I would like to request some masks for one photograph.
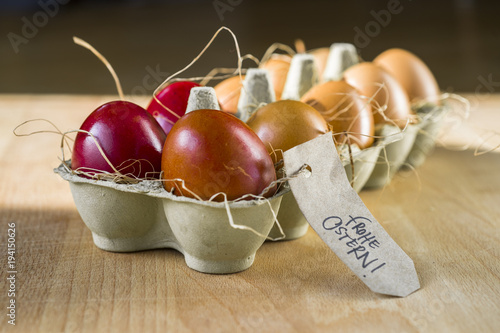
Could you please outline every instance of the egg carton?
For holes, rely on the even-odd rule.
[[[266,239],[256,233],[274,238],[283,236],[275,223],[276,215],[287,240],[297,239],[306,234],[309,225],[286,183],[277,194],[268,200],[233,201],[226,204],[222,202],[210,202],[176,196],[164,190],[159,181],[142,181],[136,184],[120,184],[109,181],[87,179],[73,174],[62,164],[54,171],[69,183],[75,204],[84,222],[91,232],[95,245],[104,250],[114,252],[131,252],[163,248],[171,248],[183,253],[187,266],[200,272],[217,274],[234,273],[247,269],[252,265],[257,251]],[[388,184],[398,169],[406,162],[414,166],[421,164],[432,149],[444,114],[444,108],[435,108],[432,113],[425,113],[422,121],[417,125],[409,125],[404,132],[395,126],[384,125],[379,134],[385,136],[371,147],[363,150],[352,147],[351,151],[355,175],[352,180],[351,158],[346,147],[340,150],[341,157],[348,179],[353,181],[353,188],[359,192],[364,188]],[[227,207],[230,211],[235,224],[246,229],[235,228],[230,224]],[[254,229],[257,233],[251,232],[248,228]]]
[[[103,250],[115,252],[130,252],[162,248],[171,248],[183,253],[187,266],[198,271],[219,274],[239,272],[252,266],[256,252],[266,239],[263,234],[275,239],[283,235],[275,223],[276,215],[287,240],[297,239],[306,234],[309,225],[286,183],[277,194],[268,200],[234,201],[227,203],[201,201],[189,198],[176,196],[164,190],[160,182],[142,181],[136,184],[120,184],[108,181],[92,180],[74,175],[62,164],[54,171],[68,181],[77,208],[84,222],[91,231],[95,245]],[[415,125],[408,125],[403,132],[397,126],[385,125],[380,128],[377,134],[382,137],[370,148],[360,150],[353,146],[340,148],[340,155],[348,178],[357,192],[365,188],[375,188],[387,185],[403,165],[419,166],[433,147],[445,112],[443,107],[428,106],[417,111],[421,121]],[[238,104],[239,114],[247,117],[251,110],[246,109],[258,107],[254,96],[270,97],[260,102],[272,102],[275,98],[272,92],[269,75],[262,69],[247,72],[247,90],[253,91],[252,98],[245,98],[245,89]],[[294,78],[294,84],[288,84],[286,92],[299,96],[301,91],[307,90],[312,80],[299,79],[311,69],[309,57],[302,57],[295,70],[304,74]],[[216,108],[216,97],[212,88],[199,88],[196,92],[206,98],[193,97],[195,106],[190,109],[200,109],[200,103],[206,100],[210,107]],[[236,225],[230,224],[229,211]]]
[[[233,273],[247,269],[252,265],[256,252],[264,242],[274,223],[283,197],[289,190],[284,188],[268,200],[260,199],[222,202],[211,202],[176,196],[164,190],[160,182],[154,181],[142,181],[136,184],[120,184],[109,181],[87,179],[73,174],[63,164],[53,170],[69,183],[76,207],[82,219],[92,233],[93,241],[98,248],[113,252],[129,252],[165,248],[172,248],[182,253],[188,267],[201,272],[218,274]],[[228,210],[234,222],[234,227],[230,223]]]

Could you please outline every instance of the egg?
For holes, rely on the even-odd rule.
[[[335,133],[352,132],[347,137],[343,134],[335,136],[337,142],[344,143],[356,143],[362,149],[372,146],[374,133],[374,118],[372,113],[372,109],[369,102],[361,98],[357,90],[344,81],[329,81],[313,87],[300,99],[305,103],[310,105],[320,112],[327,122],[331,125],[332,129]]]
[[[400,83],[390,74],[385,70],[378,66],[370,62],[363,62],[351,67],[344,72],[344,78],[347,83],[355,88],[364,96],[371,100],[375,124],[394,124],[404,129],[412,115],[408,95]],[[385,106],[382,114],[381,108]]]
[[[315,138],[320,135],[328,132],[329,128],[327,122],[316,109],[300,101],[286,100],[271,103],[258,109],[246,123],[257,135],[262,141],[273,158],[276,163],[283,159],[282,152]]]
[[[394,48],[385,51],[376,57],[372,62],[383,68],[393,75],[393,76],[403,87],[407,93],[411,102],[424,100],[436,103],[437,98],[440,94],[440,90],[435,78],[430,70],[422,60],[412,53],[402,49]]]
[[[221,110],[228,113],[235,114],[237,113],[238,100],[239,100],[242,84],[243,79],[244,81],[245,75],[240,79],[239,75],[224,80],[219,83],[214,87],[219,103]]]
[[[177,121],[165,141],[161,158],[161,168],[163,172],[164,186],[167,191],[173,191],[174,195],[192,197],[192,192],[203,200],[208,200],[214,195],[221,192],[225,193],[228,201],[234,200],[247,194],[260,195],[276,178],[274,164],[264,144],[246,124],[237,118],[229,114],[218,110],[202,109],[193,111],[186,114]],[[273,186],[262,195],[270,198],[275,192],[277,186]],[[213,201],[222,201],[223,197],[219,195]],[[185,185],[184,189],[177,179],[182,179]]]
[[[287,55],[277,54],[273,54],[268,60],[262,63],[259,67],[263,69],[267,69],[269,71],[271,78],[276,97],[276,100],[280,100],[283,92],[286,80],[292,57]]]
[[[330,48],[326,47],[322,48],[315,49],[308,51],[308,53],[314,56],[319,76],[320,81],[322,81],[324,71],[325,71],[326,66],[328,58],[330,52]]]

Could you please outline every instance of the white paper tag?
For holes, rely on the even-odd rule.
[[[284,152],[285,168],[288,176],[295,174],[305,165],[310,166],[311,172],[304,172],[289,180],[290,187],[302,212],[309,223],[321,238],[336,254],[372,291],[383,294],[405,297],[420,288],[418,277],[413,262],[408,256],[394,241],[372,215],[356,192],[351,187],[347,179],[344,168],[337,153],[331,132]]]

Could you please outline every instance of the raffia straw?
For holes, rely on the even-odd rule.
[[[33,119],[25,121],[14,128],[13,133],[15,135],[19,137],[30,136],[35,134],[48,133],[61,135],[65,135],[64,134],[54,123],[49,120],[42,118],[36,118],[38,119]],[[39,122],[37,121],[49,123],[53,128],[54,126],[55,131],[50,131],[44,130],[36,131],[24,134],[17,133],[17,130],[22,127],[29,123],[35,122]],[[67,141],[65,141],[68,148],[71,153],[71,147]],[[69,140],[74,141],[74,139],[67,136],[66,140]]]
[[[495,146],[485,149],[487,150],[480,151],[482,147],[487,145],[488,141],[493,138],[494,138],[498,139],[495,141],[500,141],[500,132],[491,130],[481,129],[477,127],[473,127],[480,130],[484,132],[482,134],[479,138],[481,139],[481,141],[474,151],[474,156],[480,156],[494,151],[500,149],[500,143]]]
[[[348,142],[347,143],[349,154],[350,159],[351,169],[352,178],[350,184],[352,188],[354,184],[355,175],[355,171],[353,157],[350,140],[348,135],[346,133],[345,136],[346,137]]]
[[[221,79],[221,80],[229,78],[235,76],[237,73],[237,67],[236,69],[232,68],[214,68],[200,81],[200,85],[205,86],[211,81],[215,79]],[[242,69],[242,73],[246,73],[246,69]],[[218,75],[220,74],[225,74],[223,75]]]
[[[229,68],[222,67],[218,68],[213,68],[207,75],[200,77],[176,78],[170,78],[169,83],[181,81],[199,81],[201,86],[205,86],[212,80],[222,80],[234,76],[238,74],[238,68]],[[242,61],[249,59],[253,61],[258,65],[260,60],[251,54],[247,54],[241,57]],[[247,69],[242,68],[240,72],[245,73]],[[220,73],[225,75],[216,75]]]
[[[302,54],[306,53],[306,49],[304,41],[301,39],[296,39],[294,42],[295,49],[298,54]]]
[[[241,80],[242,78],[241,70],[242,66],[242,58],[238,42],[236,37],[234,33],[227,27],[223,26],[224,27],[219,28],[207,44],[202,50],[190,63],[180,70],[171,75],[160,84],[155,90],[153,94],[153,98],[163,107],[178,118],[181,117],[165,106],[156,96],[160,90],[168,84],[171,80],[191,67],[206,51],[211,45],[220,32],[224,30],[229,32],[232,37],[234,41],[237,53],[238,59],[238,73]]]
[[[200,84],[204,86],[208,84],[211,80],[223,80],[229,78],[238,74],[238,68],[227,68],[221,67],[223,68],[213,68],[206,76],[201,79]],[[258,67],[260,64],[260,60],[251,54],[247,54],[241,57],[242,62],[247,59],[252,60]],[[247,69],[241,68],[241,73],[245,73]],[[221,73],[226,75],[216,75]],[[190,78],[186,80],[191,80]]]
[[[223,67],[219,68],[214,68],[206,75],[202,77],[175,78],[170,78],[169,83],[181,81],[199,81],[201,86],[206,86],[210,81],[215,80],[222,80],[234,76],[238,74],[238,68],[228,68]],[[251,54],[247,54],[241,57],[242,61],[249,59],[253,61],[258,65],[259,65],[260,60]],[[240,72],[245,73],[247,69],[242,68]],[[225,75],[216,75],[220,73]]]
[[[276,50],[281,50],[285,52],[289,55],[292,56],[296,54],[296,52],[289,46],[285,44],[279,43],[274,43],[265,51],[264,55],[260,61],[261,64],[265,63],[266,61],[270,59],[273,54]]]
[[[89,50],[95,55],[99,58],[99,59],[107,68],[113,77],[119,96],[122,101],[124,100],[124,96],[121,84],[120,83],[119,79],[116,73],[111,65],[104,56],[100,53],[91,45],[87,42],[75,36],[73,38],[74,43],[83,47]]]

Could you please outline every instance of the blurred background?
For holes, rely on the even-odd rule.
[[[442,90],[450,92],[487,92],[500,88],[500,1],[453,0],[435,1],[386,0],[380,1],[330,1],[310,0],[306,1],[218,0],[145,0],[14,0],[10,1],[0,0],[0,93],[101,94],[115,94],[116,90],[111,77],[104,66],[89,51],[72,43],[72,36],[77,36],[92,44],[111,62],[121,80],[125,93],[134,95],[151,94],[156,86],[168,76],[187,65],[201,50],[220,26],[227,26],[236,34],[242,53],[251,53],[260,59],[271,43],[278,42],[293,46],[294,40],[301,37],[308,49],[328,46],[334,42],[348,42],[356,44],[363,59],[370,60],[387,48],[400,47],[412,51],[425,61],[435,75]],[[181,77],[203,76],[215,67],[235,67],[237,63],[235,47],[230,34],[222,33],[203,57]]]

